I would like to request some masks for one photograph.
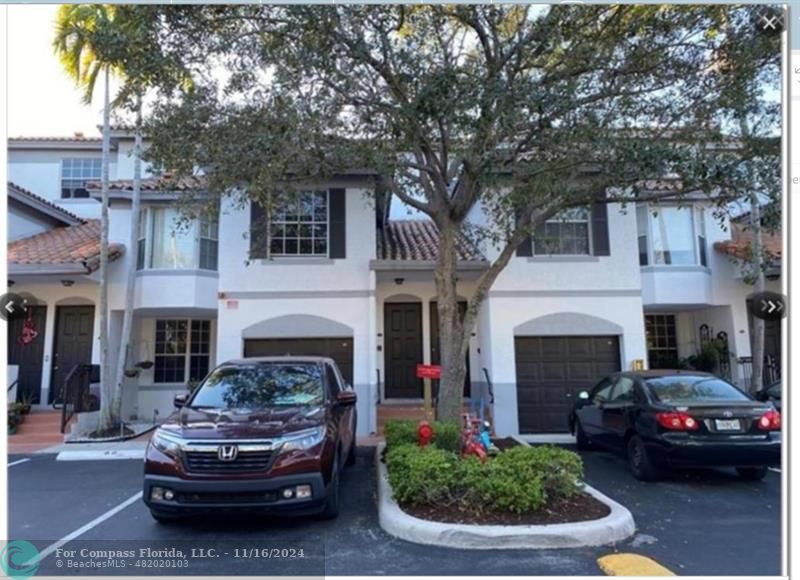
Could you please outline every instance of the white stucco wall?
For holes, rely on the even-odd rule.
[[[8,212],[7,221],[8,227],[7,240],[11,241],[45,232],[53,227],[52,221],[40,219],[31,211],[27,211],[15,208],[9,208]]]

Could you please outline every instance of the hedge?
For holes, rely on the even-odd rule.
[[[386,443],[389,448],[404,444],[417,444],[418,440],[417,433],[419,422],[411,420],[391,420],[386,422],[384,429]],[[448,422],[432,421],[431,425],[433,432],[432,443],[439,448],[456,453],[460,452],[461,438],[461,430],[459,424],[455,422]]]

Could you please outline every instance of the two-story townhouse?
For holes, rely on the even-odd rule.
[[[439,360],[433,272],[439,236],[430,220],[389,220],[390,200],[376,192],[372,174],[358,170],[324,183],[309,184],[266,222],[262,207],[223,201],[218,222],[201,218],[177,228],[175,199],[188,184],[146,176],[142,193],[142,217],[137,248],[128,248],[132,167],[130,135],[114,134],[111,197],[111,239],[116,249],[110,273],[110,345],[121,324],[126,261],[137,260],[134,336],[126,365],[137,371],[125,385],[124,415],[148,419],[170,413],[172,397],[220,361],[245,356],[292,353],[332,356],[358,392],[359,432],[365,434],[378,430],[379,415],[419,406],[423,386],[414,373],[416,365]],[[490,291],[471,337],[465,395],[490,401],[498,434],[565,431],[567,412],[577,394],[608,372],[640,366],[669,366],[697,351],[708,338],[727,339],[730,363],[722,371],[741,384],[745,378],[735,361],[750,354],[747,296],[751,291],[733,258],[745,242],[730,238],[730,224],[711,217],[711,208],[700,198],[687,203],[632,207],[599,204],[546,223],[536,241],[524,244]],[[41,354],[30,354],[20,363],[43,404],[58,396],[60,372],[74,362],[97,362],[96,271],[46,273],[50,256],[43,256],[40,272],[23,271],[13,252],[37,242],[37,235],[16,240],[10,246],[10,277],[16,291],[27,291],[40,301]],[[11,140],[9,179],[58,207],[67,208],[86,221],[77,225],[62,225],[38,236],[58,236],[60,230],[97,229],[98,197],[93,161],[99,158],[99,141],[88,155],[85,137],[73,140],[51,140],[49,150],[38,140]],[[472,296],[475,280],[499,250],[461,241],[457,288],[464,301]],[[72,309],[77,308],[90,323],[83,334],[74,332]],[[79,178],[69,159],[82,158]],[[482,220],[479,208],[469,219]],[[83,260],[95,265],[95,254]],[[769,285],[779,291],[779,279]],[[771,349],[779,355],[779,340]],[[40,170],[30,168],[34,157]]]

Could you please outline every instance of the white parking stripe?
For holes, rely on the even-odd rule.
[[[30,458],[22,458],[24,459],[17,460],[12,462],[8,464],[8,468],[9,467],[20,464],[30,461]]]
[[[27,566],[43,559],[52,553],[58,548],[82,535],[96,526],[112,517],[140,499],[143,494],[141,491],[88,523],[65,536],[61,539],[43,549],[34,559],[24,565]]]
[[[777,468],[771,467],[767,468],[771,471],[779,473],[781,473],[781,470]]]

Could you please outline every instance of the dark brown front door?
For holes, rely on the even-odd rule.
[[[28,306],[29,315],[21,319],[14,319],[8,323],[8,364],[19,366],[17,389],[17,400],[37,404],[41,403],[41,387],[45,334],[46,306]],[[27,342],[23,337],[28,336]],[[27,323],[28,329],[24,330]]]
[[[384,310],[385,381],[385,398],[421,398],[423,394],[422,380],[416,378],[416,365],[423,362],[422,351],[422,312],[420,303],[385,303]]]
[[[276,339],[246,339],[244,346],[244,357],[293,355],[302,356],[323,356],[332,358],[336,363],[342,375],[349,384],[353,384],[353,338],[341,337],[343,338],[298,338]]]
[[[58,306],[56,312],[56,323],[52,373],[50,392],[50,402],[62,400],[64,381],[68,373],[78,364],[90,364],[92,354],[94,315],[94,306]]]
[[[539,337],[516,337],[515,342],[516,374],[519,429],[521,433],[563,432],[568,430],[568,415],[580,391],[590,389],[600,380],[607,375],[620,370],[619,339],[615,336],[543,336]]]
[[[439,324],[438,317],[438,307],[436,302],[430,302],[430,322],[431,344],[431,364],[440,364],[440,353]],[[470,388],[471,382],[470,371],[469,350],[465,358],[466,370],[464,388],[463,393],[466,398],[470,395]],[[467,304],[465,301],[458,301],[459,310],[462,320],[466,312]]]

